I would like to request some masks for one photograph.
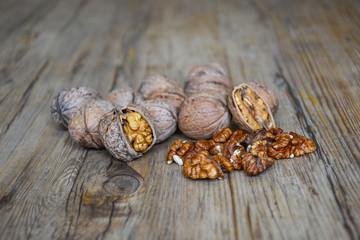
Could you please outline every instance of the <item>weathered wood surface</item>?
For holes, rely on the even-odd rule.
[[[71,0],[61,1],[39,0],[1,0],[0,6],[0,239],[291,239],[360,239],[360,156],[359,152],[360,132],[360,13],[360,2],[348,0],[292,0],[163,1]],[[179,131],[167,141],[155,147],[143,157],[128,164],[114,160],[105,150],[87,150],[72,142],[68,133],[53,123],[49,108],[52,97],[62,89],[83,85],[95,88],[104,95],[113,88],[132,86],[136,88],[147,74],[164,73],[183,83],[187,72],[193,65],[217,61],[227,69],[234,84],[250,81],[262,82],[270,86],[279,97],[281,107],[275,118],[279,127],[306,135],[317,143],[318,149],[315,153],[293,159],[278,161],[276,165],[260,176],[250,177],[241,172],[233,172],[220,181],[193,181],[184,177],[179,166],[165,164],[166,153],[172,141],[185,138]]]

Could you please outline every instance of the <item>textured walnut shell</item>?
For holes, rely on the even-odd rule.
[[[85,147],[90,148],[96,148],[98,149],[103,147],[98,129],[99,122],[102,116],[107,113],[111,111],[114,107],[112,103],[108,101],[102,100],[94,100],[87,103],[76,112],[73,116],[69,123],[69,128],[68,128],[71,138],[76,142]]]
[[[137,92],[132,88],[128,88],[116,89],[112,91],[107,95],[106,99],[114,104],[119,108],[126,106],[131,103],[140,104],[143,100],[143,98],[141,94]]]
[[[142,156],[142,154],[150,150],[157,140],[156,133],[153,122],[149,114],[144,107],[135,104],[131,104],[119,110],[113,109],[112,111],[102,117],[99,124],[99,131],[101,135],[101,140],[106,149],[111,153],[111,155],[118,159],[126,161],[131,161]],[[142,117],[147,123],[150,127],[152,132],[153,137],[153,141],[146,150],[147,151],[139,152],[135,151],[132,145],[129,141],[125,133],[123,128],[124,122],[121,115],[129,112],[136,112],[140,113]]]
[[[81,87],[73,88],[66,90],[61,91],[53,100],[51,106],[51,114],[53,119],[57,124],[62,125],[66,128],[68,128],[69,121],[78,110],[89,101],[97,99],[101,99],[100,94],[95,90],[89,87],[85,87]]]
[[[146,100],[154,100],[164,102],[171,104],[175,108],[177,113],[179,112],[181,104],[183,103],[186,98],[186,96],[182,89],[183,88],[166,88],[168,89],[164,89],[156,90],[152,92],[147,96]]]
[[[153,121],[156,133],[157,138],[156,143],[160,143],[168,138],[176,131],[177,127],[177,119],[178,121],[176,110],[172,105],[167,103],[153,100],[147,100],[141,104],[148,112]]]
[[[175,88],[176,89],[182,89],[182,87],[175,81],[171,79],[164,75],[156,74],[155,75],[151,75],[145,78],[138,90],[139,93],[146,99],[148,99],[148,96],[154,91],[158,91]]]
[[[211,63],[207,65],[199,65],[194,67],[189,71],[188,76],[188,80],[189,82],[192,78],[204,75],[211,74],[215,74],[221,75],[227,77],[227,72],[217,63]]]
[[[216,91],[207,90],[209,91],[204,91],[194,94],[186,99],[182,105],[180,111],[179,116],[179,120],[178,125],[181,131],[187,136],[194,139],[206,139],[212,137],[215,132],[220,129],[228,127],[230,125],[231,117],[230,113],[224,101],[224,97]]]
[[[185,86],[185,93],[189,96],[204,90],[212,90],[217,91],[221,94],[225,96],[227,96],[230,92],[233,86],[231,81],[229,79],[222,75],[216,74],[204,74],[206,75],[201,75],[193,77],[192,80],[188,81]]]
[[[269,106],[268,101],[269,101],[268,97],[273,95],[274,96],[275,96],[272,92],[272,94],[264,94],[264,89],[266,89],[266,92],[272,91],[269,88],[261,84],[255,83],[243,83],[233,88],[232,92],[230,93],[228,97],[228,106],[234,120],[234,121],[238,127],[242,130],[249,132],[254,132],[254,130],[252,126],[248,123],[247,122],[236,103],[234,97],[234,93],[239,90],[245,88],[250,88],[261,98],[262,98],[266,107],[266,111],[269,115],[269,124],[265,129],[267,130],[271,128],[275,128],[275,123],[272,112],[272,108]],[[272,103],[278,102],[276,97],[276,100],[271,100]],[[277,111],[277,107],[274,106],[273,109]]]

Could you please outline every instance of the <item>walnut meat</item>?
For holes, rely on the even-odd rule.
[[[271,100],[271,103],[277,103],[277,99],[274,94],[264,94],[265,92],[271,92],[271,90],[260,84],[248,83],[250,84],[241,84],[233,89],[231,93],[228,97],[228,105],[233,117],[235,122],[239,128],[245,131],[250,132],[255,132],[265,128],[267,130],[276,126],[275,125],[272,110],[277,111],[277,105],[271,107],[268,103],[270,102],[269,98],[276,98],[276,100]],[[263,90],[264,88],[268,89],[265,91]]]
[[[217,130],[230,126],[231,116],[227,107],[224,102],[224,99],[222,95],[215,91],[204,91],[193,95],[185,100],[180,108],[178,125],[181,131],[187,136],[194,139],[207,139],[211,137]]]
[[[99,124],[99,131],[101,135],[101,141],[105,147],[115,158],[126,161],[131,161],[136,158],[140,157],[144,153],[151,149],[151,147],[156,143],[156,135],[154,126],[151,118],[146,110],[142,106],[131,104],[119,110],[115,109],[111,112],[103,116]]]
[[[102,116],[107,113],[111,111],[115,107],[109,101],[101,100],[94,100],[89,102],[82,107],[74,114],[69,123],[68,129],[71,137],[74,141],[85,147],[92,148],[102,148],[103,146],[98,128],[99,122]]]
[[[119,108],[127,106],[127,105],[132,103],[139,104],[143,101],[143,97],[132,88],[128,87],[130,88],[116,89],[112,91],[107,95],[106,99],[111,102],[116,106]]]
[[[177,116],[176,109],[172,105],[165,102],[156,101],[152,100],[148,100],[141,103],[142,106],[146,109],[153,121],[156,133],[157,138],[156,143],[160,143],[168,138],[176,131],[177,127]]]
[[[206,151],[201,151],[196,154],[195,157],[188,161],[185,161],[183,168],[183,171],[184,175],[190,178],[195,179],[201,179],[208,178],[212,179],[217,178],[223,179],[225,177],[224,176],[223,172],[219,166],[213,159],[209,158],[209,153]]]
[[[58,124],[62,125],[67,129],[70,120],[77,111],[84,105],[88,102],[92,100],[101,99],[100,94],[95,90],[91,88],[82,86],[82,87],[73,88],[66,90],[61,91],[53,100],[51,106],[51,114],[54,121]]]

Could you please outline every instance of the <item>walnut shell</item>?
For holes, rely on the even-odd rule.
[[[139,93],[146,99],[148,99],[148,96],[154,91],[158,91],[175,88],[176,89],[182,89],[182,87],[175,81],[171,79],[164,75],[156,74],[155,75],[151,75],[145,78],[138,90]]]
[[[51,115],[54,121],[58,124],[68,128],[69,121],[78,110],[89,101],[97,99],[101,99],[100,94],[95,90],[89,87],[80,86],[82,87],[73,88],[66,90],[61,91],[53,100],[51,106]]]
[[[119,108],[120,108],[132,103],[139,104],[143,101],[143,98],[141,94],[137,92],[132,88],[128,87],[129,88],[116,89],[112,91],[107,95],[106,99],[114,104]]]
[[[111,155],[118,159],[126,161],[131,161],[142,156],[142,154],[150,150],[155,143],[157,138],[156,133],[153,122],[149,114],[144,107],[135,104],[131,104],[119,110],[114,109],[102,117],[99,124],[99,131],[101,135],[101,140],[106,149],[111,153]],[[124,116],[130,112],[135,112],[140,113],[142,117],[147,123],[151,129],[153,137],[153,141],[145,151],[139,152],[135,151],[124,130],[125,118]]]
[[[171,104],[164,102],[157,101],[153,100],[148,100],[141,103],[141,104],[148,112],[153,121],[156,133],[157,138],[156,143],[160,143],[168,138],[176,131],[177,127],[177,119],[178,121],[176,110]]]
[[[263,100],[263,104],[264,108],[262,109],[267,115],[267,119],[262,119],[261,123],[255,118],[253,113],[250,114],[253,120],[259,123],[260,127],[267,130],[275,127],[275,122],[273,117],[272,110],[277,110],[277,106],[275,106],[278,101],[276,97],[269,88],[261,84],[255,83],[243,83],[233,88],[232,92],[228,97],[228,106],[232,114],[232,116],[237,126],[242,130],[249,132],[253,132],[259,130],[249,123],[249,118],[247,119],[245,115],[239,108],[236,102],[235,97],[235,92],[244,91],[248,88],[256,94],[255,98],[259,98]],[[274,104],[273,108],[270,107],[269,103]],[[251,106],[252,110],[254,110],[254,106]]]
[[[187,136],[191,138],[198,139],[206,139],[212,137],[215,132],[219,129],[229,127],[231,119],[230,113],[224,101],[225,101],[224,96],[217,91],[207,90],[194,94],[186,99],[183,103],[180,110],[179,116],[179,120],[178,125],[181,131]]]
[[[229,79],[222,75],[216,74],[204,74],[206,75],[201,75],[193,77],[191,80],[186,83],[185,88],[185,93],[189,96],[203,90],[212,90],[217,91],[223,95],[226,96],[229,94],[233,86],[231,81]]]
[[[166,89],[162,89],[153,91],[147,96],[146,100],[154,100],[164,102],[171,104],[175,108],[177,113],[179,112],[181,104],[183,103],[186,98],[186,96],[182,89],[183,88],[168,88]]]
[[[108,101],[102,100],[94,100],[87,103],[83,106],[74,114],[69,123],[68,129],[71,137],[74,141],[85,147],[90,148],[96,148],[98,149],[103,147],[98,129],[99,122],[102,116],[107,113],[111,111],[114,107],[112,103]]]
[[[211,63],[207,65],[199,65],[194,67],[189,71],[188,76],[188,81],[192,80],[192,78],[208,74],[215,74],[221,75],[227,77],[227,72],[217,63]]]

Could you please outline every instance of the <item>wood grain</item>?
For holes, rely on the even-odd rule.
[[[360,239],[360,155],[359,151],[360,133],[359,94],[360,86],[360,3],[352,0],[296,0],[188,1],[86,0],[44,1],[3,0],[0,5],[0,136],[0,239]],[[181,166],[164,164],[166,154],[173,140],[186,139],[178,130],[169,140],[156,146],[142,158],[127,164],[114,159],[104,150],[88,150],[74,143],[67,132],[52,121],[50,114],[50,101],[62,89],[83,85],[95,88],[103,95],[113,89],[128,86],[137,88],[146,75],[158,73],[166,74],[180,83],[184,83],[187,72],[193,65],[217,61],[226,68],[234,84],[254,81],[269,85],[279,97],[280,109],[275,117],[276,125],[288,131],[295,131],[314,140],[318,148],[316,152],[299,158],[282,160],[260,176],[250,177],[242,172],[231,172],[221,181],[194,181],[183,176]]]

